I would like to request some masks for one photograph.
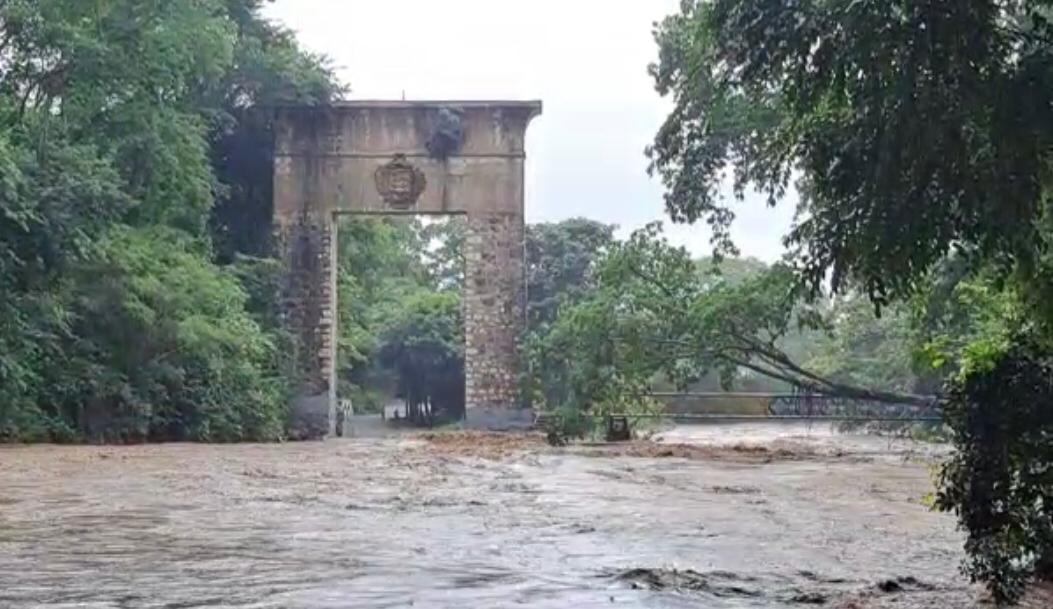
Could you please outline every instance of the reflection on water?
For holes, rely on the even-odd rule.
[[[785,443],[818,447],[820,456],[759,462],[586,456],[577,452],[534,451],[492,461],[435,451],[405,438],[362,439],[270,446],[33,447],[0,449],[0,607],[505,607],[794,607],[851,600],[859,607],[971,607],[970,594],[956,572],[961,542],[950,518],[930,512],[921,502],[931,485],[925,461],[882,439],[851,439],[817,430],[752,425],[669,429],[665,441]],[[874,584],[887,579],[905,582],[895,594],[882,593]]]

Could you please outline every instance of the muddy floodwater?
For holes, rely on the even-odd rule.
[[[826,429],[752,424],[680,427],[662,433],[658,443],[549,449],[534,438],[453,434],[350,439],[286,445],[87,447],[34,446],[0,449],[0,607],[177,608],[206,607],[326,608],[331,607],[695,607],[974,608],[978,597],[958,573],[962,542],[951,517],[931,512],[924,503],[932,488],[930,467],[943,448],[873,437],[836,435]]]

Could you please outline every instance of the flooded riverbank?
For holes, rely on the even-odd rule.
[[[869,437],[839,436],[825,431],[751,425],[671,429],[661,435],[664,443],[552,450],[533,438],[474,436],[395,437],[281,445],[90,447],[34,447],[0,448],[0,607],[507,607],[802,607],[975,607],[976,594],[957,573],[961,543],[952,518],[929,511],[923,502],[931,489],[930,464],[938,448]]]

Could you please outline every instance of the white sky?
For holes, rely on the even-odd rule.
[[[354,98],[427,99],[542,99],[545,112],[531,124],[527,142],[527,218],[529,222],[554,221],[578,215],[621,226],[625,232],[653,220],[664,220],[661,183],[647,176],[644,151],[670,107],[654,90],[646,69],[657,53],[651,34],[652,24],[677,8],[676,0],[276,0],[267,14],[295,30],[304,47],[330,56]],[[732,235],[744,254],[772,261],[782,252],[781,237],[792,220],[792,204],[769,210],[758,197],[752,197],[734,208],[738,215]],[[665,221],[672,239],[700,255],[710,253],[709,234],[704,226],[675,227]]]

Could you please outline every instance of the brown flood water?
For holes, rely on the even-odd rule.
[[[208,607],[310,608],[387,607],[788,607],[972,609],[976,594],[957,572],[961,542],[952,518],[929,511],[922,500],[931,489],[930,462],[941,449],[870,437],[833,435],[824,428],[755,425],[682,427],[667,431],[663,440],[681,446],[582,447],[556,452],[531,439],[484,436],[396,437],[282,445],[89,447],[38,446],[0,449],[0,607],[175,608]]]

